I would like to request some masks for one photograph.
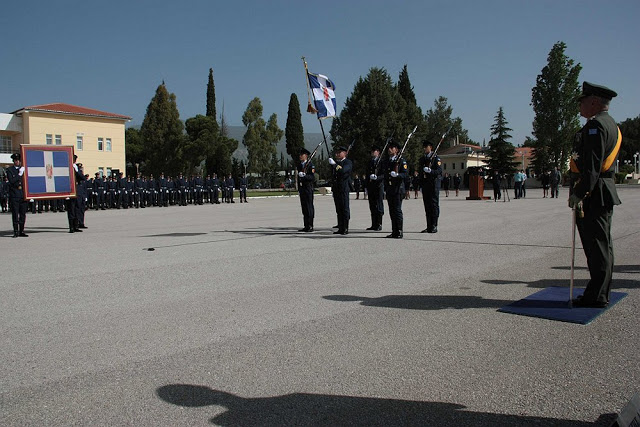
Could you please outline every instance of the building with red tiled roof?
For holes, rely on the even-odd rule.
[[[125,172],[125,124],[132,118],[124,115],[63,103],[51,103],[24,107],[7,114],[0,114],[0,164],[11,164],[10,155],[14,152],[19,152],[21,144],[52,145],[72,145],[80,163],[83,163],[85,172],[92,177],[96,171],[106,175],[115,170]]]

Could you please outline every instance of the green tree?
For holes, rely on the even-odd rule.
[[[619,127],[623,137],[620,152],[618,158],[620,159],[620,163],[623,164],[626,162],[634,163],[633,154],[640,152],[640,115],[633,119],[629,118],[619,124]]]
[[[183,161],[187,168],[186,173],[192,173],[204,161],[214,155],[216,146],[219,138],[219,127],[214,116],[207,116],[198,115],[185,121],[185,126],[188,137],[182,149]],[[208,167],[206,173],[210,173]]]
[[[278,126],[276,113],[272,114],[266,123],[262,117],[263,109],[260,98],[254,98],[249,104],[243,115],[242,122],[248,128],[244,136],[243,143],[246,147],[248,151],[248,165],[251,172],[257,173],[262,176],[269,172],[272,155],[277,152],[276,147],[277,142],[283,137],[284,133]]]
[[[354,173],[360,174],[365,173],[370,153],[370,149],[373,144],[384,145],[384,141],[395,131],[395,140],[398,141],[408,134],[415,124],[410,129],[404,115],[404,101],[393,84],[387,71],[382,68],[371,68],[367,76],[357,81],[351,94],[345,101],[345,105],[338,117],[334,118],[330,132],[334,147],[343,145],[348,147],[355,140],[354,148],[349,152],[349,157],[354,163]]]
[[[163,171],[170,175],[174,175],[182,169],[182,164],[178,159],[182,158],[180,149],[184,139],[184,126],[179,116],[175,94],[167,92],[164,82],[156,89],[155,95],[148,106],[140,131],[143,139],[148,161],[145,169],[147,173],[158,175]]]
[[[287,152],[291,157],[293,159],[294,163],[298,161],[300,150],[305,147],[304,140],[304,136],[300,106],[296,93],[292,93],[290,97],[289,105],[285,130],[286,148]]]
[[[533,123],[533,135],[535,139],[533,165],[537,174],[557,166],[562,170],[566,170],[575,133],[580,129],[579,120],[579,106],[577,102],[580,91],[578,80],[581,69],[581,64],[574,65],[574,61],[565,55],[566,44],[558,41],[552,48],[548,56],[548,62],[536,79],[536,85],[532,90],[532,104],[535,115]]]
[[[209,72],[206,97],[206,116],[216,118],[215,93],[215,87],[213,77],[213,71],[210,67]]]
[[[134,167],[138,163],[140,172],[144,172],[147,158],[146,159],[145,145],[139,129],[135,128],[127,128],[125,131],[125,154],[127,162],[130,162]]]
[[[507,127],[508,123],[504,115],[503,107],[500,107],[494,119],[494,123],[491,127],[491,138],[488,149],[486,151],[488,158],[488,167],[492,170],[498,170],[500,174],[513,174],[517,171],[518,162],[514,160],[515,152],[515,148],[508,140],[513,137],[508,133],[513,130]]]

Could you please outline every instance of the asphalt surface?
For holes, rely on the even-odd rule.
[[[351,199],[350,235],[334,237],[335,212],[331,196],[316,196],[316,233],[297,233],[303,222],[297,197],[251,199],[249,204],[215,205],[87,212],[85,233],[67,234],[65,214],[28,214],[26,230],[30,238],[11,239],[10,215],[0,215],[3,279],[0,283],[0,425],[147,425],[151,426],[232,425],[540,425],[559,426],[607,425],[640,387],[640,316],[640,260],[640,188],[620,188],[623,204],[615,209],[613,227],[616,262],[614,289],[630,295],[587,326],[500,313],[497,309],[549,286],[569,286],[571,251],[571,218],[564,189],[560,199],[542,199],[541,190],[529,190],[528,198],[509,202],[470,201],[442,194],[439,233],[420,234],[426,226],[421,199],[404,201],[405,239],[384,239],[391,227],[386,213],[383,232],[364,231],[369,225],[368,201]],[[585,286],[588,273],[578,237],[576,285]]]

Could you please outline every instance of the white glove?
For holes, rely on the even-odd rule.
[[[391,171],[390,175],[394,178],[398,176],[398,173],[394,171]]]
[[[298,171],[298,176],[302,178],[303,177],[306,175],[304,172],[300,171],[299,173]]]
[[[25,169],[24,167],[20,167],[19,172],[19,176],[22,176],[24,173]]]
[[[76,172],[78,172],[78,168],[76,164],[73,164],[73,167]]]
[[[329,158],[329,160],[328,160],[330,165],[336,165],[336,163],[334,159],[333,158]]]
[[[377,180],[377,175],[373,174],[371,174],[370,177],[371,180]]]
[[[425,173],[429,173],[431,172],[431,168],[429,167],[424,167],[423,170]]]

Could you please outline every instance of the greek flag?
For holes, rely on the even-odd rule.
[[[311,90],[313,91],[314,104],[319,119],[329,117],[334,117],[336,114],[336,103],[334,91],[335,87],[334,83],[325,76],[320,74],[316,74],[308,73],[308,78]]]
[[[34,194],[49,193],[52,197],[57,193],[70,193],[72,189],[71,186],[70,173],[69,154],[65,151],[37,150],[27,150],[25,153],[26,159],[25,163],[27,174],[27,186],[29,194]]]

